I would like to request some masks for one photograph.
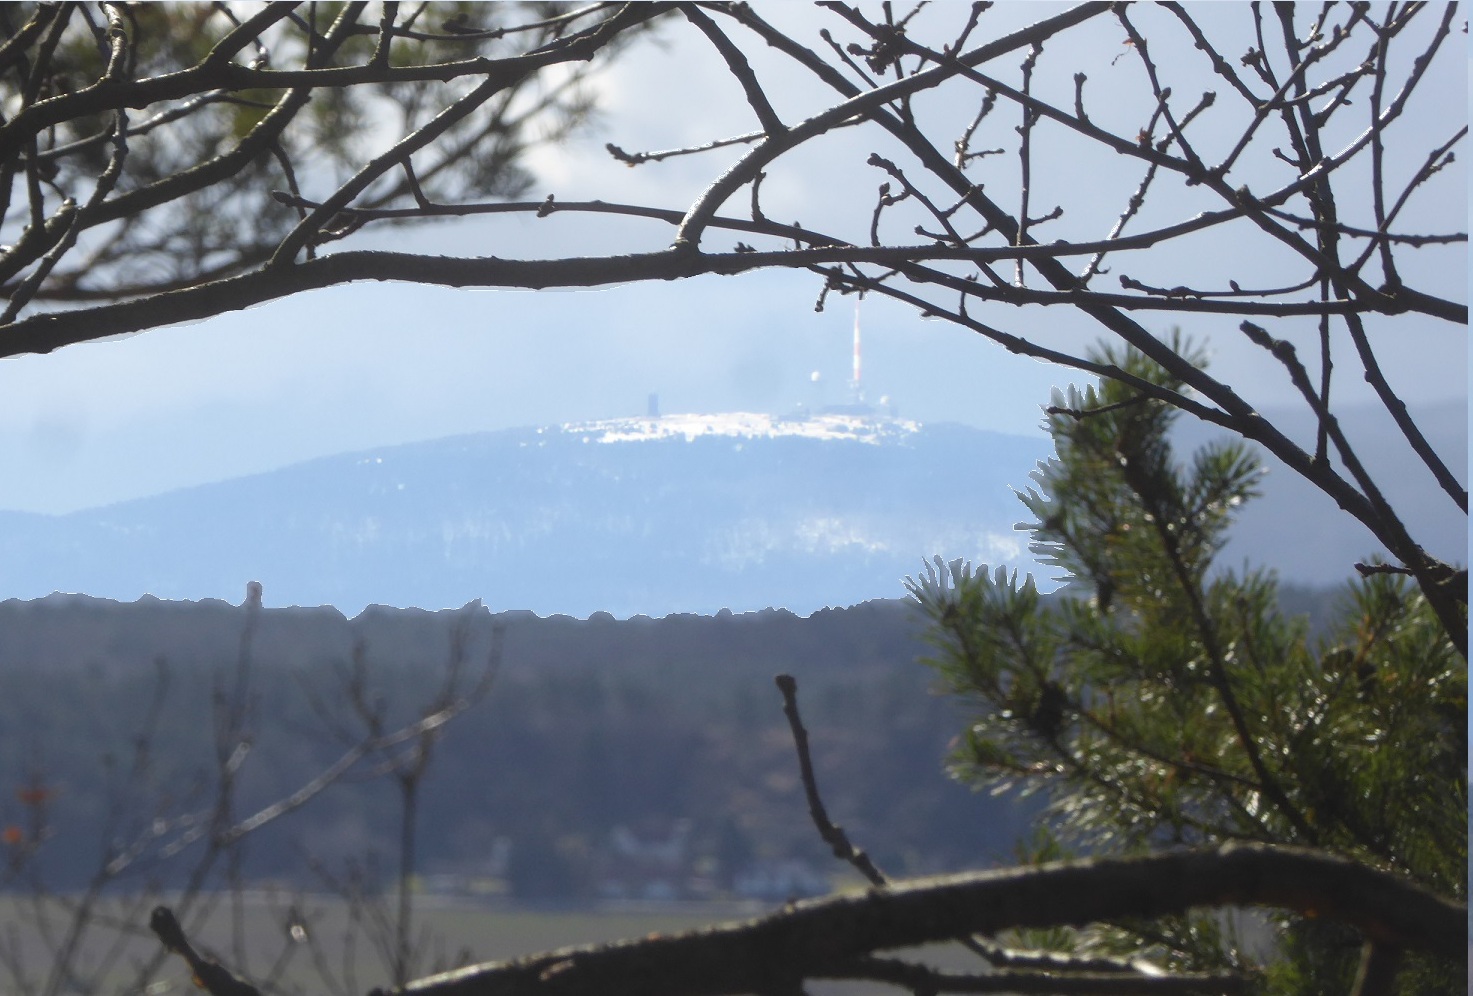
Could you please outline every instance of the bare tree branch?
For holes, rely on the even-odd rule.
[[[1201,906],[1227,904],[1286,908],[1351,924],[1381,943],[1463,957],[1467,909],[1427,893],[1399,878],[1317,852],[1259,845],[1230,845],[1223,848],[1120,859],[1102,859],[906,882],[857,894],[806,901],[758,919],[682,934],[559,951],[515,961],[476,966],[416,981],[407,991],[432,996],[509,996],[522,993],[707,994],[770,992],[808,978],[852,977],[871,953],[950,939],[964,932],[992,933],[1009,928],[1072,925],[1126,917],[1155,917]]]
[[[1391,503],[1339,419],[1347,369],[1364,376],[1444,500],[1467,514],[1467,488],[1415,422],[1385,360],[1401,329],[1467,325],[1467,300],[1422,260],[1466,251],[1460,212],[1423,209],[1444,191],[1465,124],[1408,142],[1409,108],[1425,103],[1459,14],[1454,5],[1197,8],[1079,4],[1010,30],[983,31],[986,7],[819,4],[813,44],[747,4],[713,2],[487,5],[450,14],[430,5],[270,3],[203,6],[198,36],[171,42],[148,5],[39,5],[0,42],[0,84],[7,98],[0,134],[0,356],[15,356],[214,316],[309,290],[369,279],[457,287],[588,287],[778,268],[814,276],[826,293],[879,294],[1013,352],[1108,377],[1261,446],[1368,528],[1391,563],[1365,569],[1409,573],[1466,657],[1466,572],[1421,547],[1417,519]],[[804,978],[866,978],[926,991],[990,991],[1002,976],[952,976],[875,953],[908,943],[1009,927],[1060,925],[1243,901],[1345,920],[1368,935],[1361,991],[1377,992],[1399,947],[1463,953],[1461,910],[1376,871],[1315,854],[1249,847],[1057,866],[892,886],[829,821],[805,769],[816,825],[876,886],[864,896],[828,899],[701,935],[555,954],[422,982],[424,991],[792,991]],[[758,132],[697,134],[682,148],[630,153],[610,140],[611,169],[746,145],[684,202],[618,204],[563,190],[533,192],[520,152],[588,118],[587,73],[656,21],[726,75],[737,116],[754,115]],[[408,802],[455,696],[442,689],[418,720],[393,731],[367,698],[350,699],[362,728],[341,758],[291,795],[244,818],[230,809],[247,712],[222,712],[213,815],[171,843],[216,842],[191,879],[197,888],[229,843],[298,806],[370,755],[399,780]],[[601,256],[575,246],[537,260],[382,252],[364,233],[509,214],[531,215],[563,230],[594,214],[626,221],[630,242]],[[1146,323],[1232,315],[1253,348],[1275,360],[1316,425],[1314,441],[1298,440],[1259,411],[1259,385],[1209,375]],[[865,144],[833,170],[888,183],[806,225],[771,221],[788,167],[804,171],[835,135]],[[1038,307],[1067,308],[1171,374],[1170,390],[1062,345],[1029,318]],[[1208,628],[1198,634],[1258,787],[1291,824],[1306,822],[1266,773],[1249,718],[1237,713],[1229,656]],[[1090,180],[1107,165],[1128,177],[1103,205],[1091,181],[1052,191],[1055,173]],[[1129,82],[1063,65],[1065,51],[1103,51]],[[1205,246],[1237,249],[1237,262],[1178,271]],[[1181,978],[1148,984],[1161,993],[1234,982]],[[1075,976],[1076,991],[1106,991],[1123,980]],[[406,980],[408,931],[399,930],[394,976]],[[1137,107],[1106,106],[1105,86],[1136,94]],[[803,733],[791,687],[783,687],[803,765]],[[804,104],[773,88],[801,78]],[[643,220],[674,228],[641,242]],[[1009,991],[1044,983],[1018,974]]]

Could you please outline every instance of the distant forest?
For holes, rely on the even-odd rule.
[[[0,829],[36,819],[36,789],[45,791],[45,836],[34,867],[49,889],[78,889],[96,869],[108,843],[137,838],[154,820],[205,806],[216,763],[215,702],[235,692],[249,700],[249,754],[241,764],[239,817],[289,793],[341,755],[355,722],[345,704],[357,658],[364,698],[381,705],[388,723],[412,720],[441,684],[458,621],[468,668],[495,661],[489,695],[449,724],[424,782],[418,846],[425,887],[525,899],[772,897],[818,890],[843,870],[818,839],[810,821],[774,674],[796,675],[818,775],[831,816],[892,873],[915,874],[1007,862],[1040,806],[959,786],[943,770],[949,742],[961,731],[966,704],[933,694],[920,621],[907,601],[877,601],[802,617],[778,609],[738,615],[574,619],[472,609],[437,612],[372,607],[350,621],[333,609],[263,609],[248,645],[249,671],[239,671],[246,609],[222,602],[112,601],[59,594],[32,602],[0,602]],[[392,870],[399,813],[392,783],[368,777],[368,765],[250,839],[240,872],[249,882],[285,881],[312,890],[315,876],[385,876]],[[1290,608],[1322,618],[1330,599],[1291,588]],[[141,861],[131,881],[168,882],[172,865]]]

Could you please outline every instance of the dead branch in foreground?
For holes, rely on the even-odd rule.
[[[514,960],[477,965],[412,982],[403,991],[434,996],[517,996],[521,994],[624,994],[702,996],[720,994],[796,992],[804,979],[875,977],[866,968],[874,952],[951,940],[970,933],[992,934],[1009,928],[1075,925],[1124,917],[1155,917],[1207,906],[1277,907],[1353,925],[1379,948],[1412,948],[1460,959],[1465,951],[1467,907],[1443,899],[1400,878],[1339,858],[1299,848],[1230,844],[1220,848],[1127,858],[1106,858],[943,876],[792,904],[763,917],[685,933],[558,950]],[[1106,992],[1108,980],[1055,979],[1053,991]],[[1134,992],[1152,989],[1146,980],[1134,979]],[[1216,979],[1210,991],[1223,991],[1223,979]],[[1016,977],[1007,988],[1019,992]]]

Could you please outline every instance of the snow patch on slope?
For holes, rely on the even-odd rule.
[[[917,422],[883,416],[863,414],[831,413],[803,416],[778,416],[767,414],[737,412],[718,414],[680,414],[603,420],[565,424],[560,430],[571,435],[582,434],[588,442],[611,443],[681,438],[689,442],[704,436],[757,439],[762,438],[795,437],[826,440],[848,440],[876,445],[916,433],[922,428]]]

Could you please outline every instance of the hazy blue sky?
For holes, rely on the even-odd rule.
[[[318,292],[205,322],[0,363],[0,508],[61,512],[283,465],[312,456],[472,431],[644,413],[647,395],[658,392],[664,411],[739,410],[786,412],[805,402],[845,400],[853,306],[846,298],[815,315],[816,276],[777,272],[580,292],[455,291],[403,285],[357,285]],[[612,199],[684,208],[741,150],[729,150],[630,169],[609,160],[601,144],[612,140],[630,150],[668,148],[753,129],[752,115],[708,46],[683,22],[671,22],[662,38],[615,64],[598,82],[604,111],[597,130],[575,144],[534,155],[537,197]],[[888,394],[903,415],[1023,433],[1037,431],[1038,407],[1070,374],[1024,359],[887,302],[870,300],[863,307],[865,379],[871,398]],[[862,239],[879,178],[863,159],[886,144],[871,134],[849,129],[805,153],[764,185],[767,214]],[[396,233],[386,241],[436,252],[530,257],[662,247],[670,229],[650,222],[598,222],[561,215],[549,219],[503,218]],[[1093,116],[1112,126],[1140,116],[1141,66],[1122,54],[1120,25],[1103,17],[1095,27],[1047,48],[1038,68],[1040,84],[1071,88],[1075,69],[1088,69]],[[1040,132],[1035,204],[1067,203],[1069,234],[1104,235],[1139,178],[1134,165],[1105,162],[1087,168]],[[1425,402],[1467,398],[1467,337],[1444,324],[1399,322],[1397,347],[1385,353],[1393,380]],[[1427,86],[1447,99],[1422,102],[1396,126],[1411,169],[1467,115],[1467,62],[1444,54]],[[1276,260],[1216,235],[1131,271],[1164,282],[1214,273],[1273,283]],[[1243,344],[1232,319],[1193,326],[1212,340],[1216,368],[1266,406],[1289,403],[1293,397],[1283,373]],[[754,45],[753,62],[770,78],[779,113],[791,120],[828,99]],[[1094,333],[1073,313],[1032,309],[998,312],[1002,327],[1073,343]],[[1410,212],[1409,221],[1467,209],[1461,160]],[[1443,253],[1440,268],[1419,281],[1428,289],[1462,297],[1466,257]],[[998,32],[1045,15],[1051,4],[1004,4],[987,15]],[[1187,217],[1211,203],[1180,189],[1150,205],[1157,218]],[[758,4],[770,17],[789,17],[811,37],[826,15],[791,4]],[[948,136],[976,110],[969,92],[965,101],[927,109]],[[1200,17],[1242,30],[1248,15],[1241,4],[1197,6]],[[1015,159],[1000,156],[989,191],[1015,183]],[[1341,378],[1341,399],[1365,395],[1357,377]],[[942,3],[933,18],[938,25],[965,6]],[[1169,71],[1184,52],[1157,53]]]

